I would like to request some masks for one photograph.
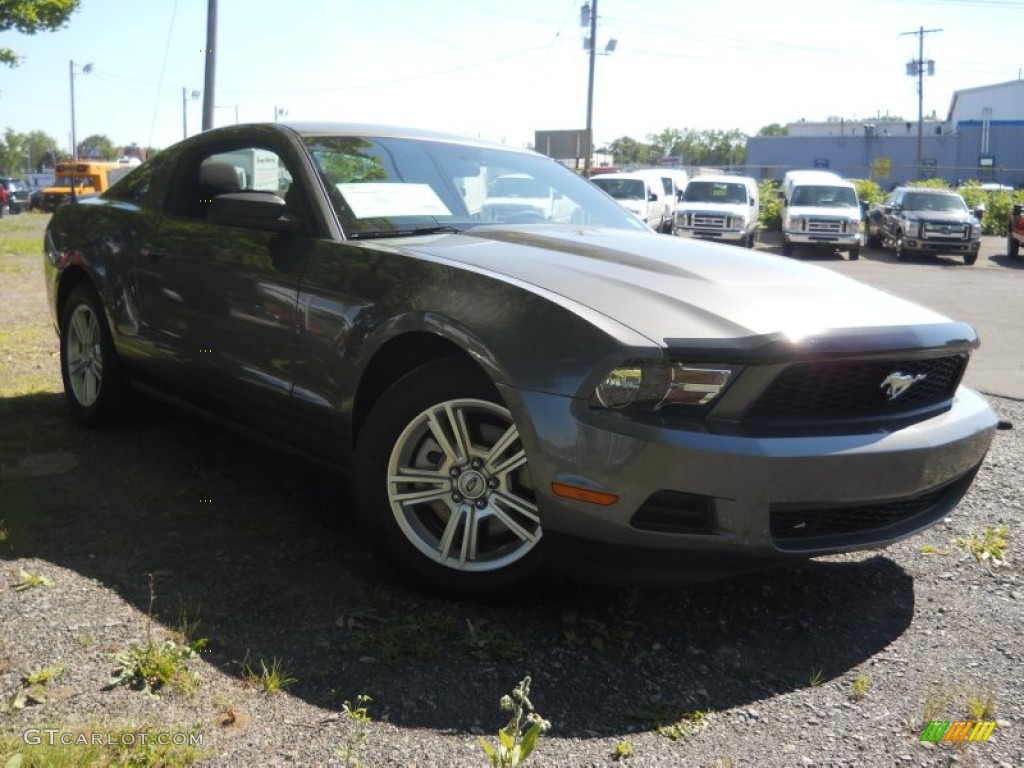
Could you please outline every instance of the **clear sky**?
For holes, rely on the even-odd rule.
[[[593,124],[597,147],[625,134],[640,140],[665,128],[738,129],[750,133],[771,122],[894,115],[917,119],[916,78],[906,76],[906,63],[918,54],[917,28],[942,30],[924,37],[924,58],[936,61],[936,75],[925,79],[924,112],[945,116],[954,90],[1018,79],[1024,63],[1024,0],[599,0],[598,51],[613,37],[616,51],[597,57]],[[581,128],[585,126],[588,60],[582,45],[581,0],[219,0],[215,124],[273,120],[275,108],[288,110],[286,119],[379,122],[446,130],[519,145],[532,142],[534,130]],[[46,131],[67,148],[70,131],[69,61],[94,64],[91,73],[76,76],[76,135],[105,134],[118,143],[162,147],[182,138],[182,88],[201,91],[204,82],[207,0],[84,0],[66,30],[30,36],[3,32],[0,42],[27,57],[18,69],[0,68],[0,128]],[[188,133],[201,129],[201,101],[188,101]]]

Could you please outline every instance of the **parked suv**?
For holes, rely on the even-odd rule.
[[[29,209],[30,201],[30,192],[27,186],[21,179],[5,177],[0,177],[0,184],[6,191],[6,203],[0,207],[0,215],[7,213],[16,214]]]
[[[899,261],[915,253],[962,254],[965,265],[972,265],[976,262],[980,246],[981,226],[979,219],[969,209],[961,195],[953,190],[918,187],[897,187],[883,204],[873,208],[868,218],[866,243],[870,247],[890,247]]]
[[[753,247],[759,224],[759,207],[757,182],[749,177],[721,175],[697,176],[689,182],[676,208],[674,234],[735,242],[749,248]]]
[[[1012,258],[1019,258],[1020,252],[1020,246],[1024,241],[1024,205],[1018,204],[1014,204],[1012,207],[1008,229],[1007,243],[1008,247],[1008,255]]]

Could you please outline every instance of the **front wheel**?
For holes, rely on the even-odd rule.
[[[82,283],[73,289],[61,313],[60,366],[66,397],[74,417],[86,426],[106,426],[117,421],[122,416],[125,402],[125,379],[99,297],[90,284]]]
[[[975,252],[975,253],[964,254],[964,264],[967,266],[973,266],[976,262],[979,254]]]
[[[1020,243],[1016,239],[1011,230],[1007,237],[1007,245],[1008,257],[1017,259],[1019,256]]]
[[[784,240],[781,250],[782,254],[787,257],[791,257],[794,252],[794,247],[793,243],[787,240]]]
[[[902,233],[898,233],[894,245],[894,255],[897,260],[902,261],[906,261],[908,257],[907,251],[904,246],[904,239]]]
[[[450,358],[430,363],[406,375],[383,394],[368,416],[358,441],[355,469],[355,490],[362,523],[376,543],[397,569],[415,582],[442,593],[469,596],[508,592],[531,583],[545,568],[541,523],[527,457],[514,421],[491,382],[472,362]]]
[[[848,259],[852,261],[854,260],[858,260],[860,256],[860,246],[855,246],[848,251]]]

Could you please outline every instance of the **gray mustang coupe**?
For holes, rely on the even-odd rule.
[[[589,579],[693,580],[800,558],[885,545],[919,531],[948,515],[968,488],[989,446],[996,420],[983,398],[960,384],[977,334],[968,326],[813,265],[655,233],[587,180],[540,154],[455,136],[369,125],[238,125],[203,133],[157,154],[101,195],[60,206],[45,233],[45,267],[70,412],[87,426],[116,420],[130,385],[187,403],[342,469],[352,478],[360,521],[394,566],[428,589],[466,595],[521,589],[551,566]],[[498,179],[532,179],[527,198],[489,195]]]

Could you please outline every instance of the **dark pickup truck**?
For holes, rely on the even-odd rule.
[[[976,262],[980,246],[981,227],[979,218],[970,211],[960,194],[951,190],[922,187],[897,187],[882,205],[874,207],[868,216],[866,244],[870,247],[891,247],[899,261],[920,253],[963,255],[965,265],[972,265]]]
[[[1011,258],[1019,258],[1020,254],[1020,247],[1024,240],[1024,205],[1018,204],[1012,206],[1008,228],[1007,242],[1008,254]]]

